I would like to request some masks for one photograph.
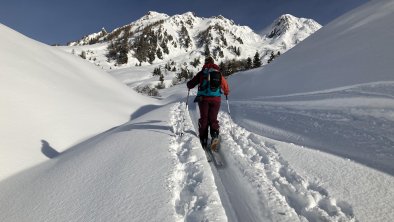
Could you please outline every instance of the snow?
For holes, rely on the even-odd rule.
[[[29,39],[4,26],[0,25],[0,62],[2,67],[0,92],[1,118],[0,137],[0,221],[390,221],[394,220],[394,141],[394,81],[391,51],[393,46],[392,26],[394,2],[384,0],[370,2],[333,21],[265,67],[236,74],[228,78],[231,89],[230,100],[231,116],[224,98],[219,116],[221,141],[220,154],[226,164],[222,168],[208,162],[197,137],[198,107],[192,101],[196,91],[192,90],[188,102],[186,85],[182,84],[160,91],[161,97],[154,99],[137,94],[127,87],[155,81],[146,75],[157,65],[137,67],[124,67],[105,73],[97,67],[56,47],[50,47]],[[154,18],[167,16],[162,14],[149,13]]]
[[[75,144],[107,129],[123,123],[129,119],[131,114],[142,105],[153,100],[141,96],[120,83],[108,74],[101,71],[91,64],[76,57],[56,49],[29,39],[2,25],[1,26],[0,48],[1,82],[0,93],[1,97],[0,104],[0,121],[2,126],[0,130],[0,175],[1,179],[46,160],[46,156],[42,155],[40,149],[46,150],[50,146],[55,148],[57,152],[61,152]]]

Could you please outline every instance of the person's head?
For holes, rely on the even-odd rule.
[[[214,59],[210,56],[209,56],[205,58],[205,64],[214,64]]]

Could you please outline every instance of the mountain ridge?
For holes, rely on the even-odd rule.
[[[234,21],[221,15],[208,18],[200,17],[191,12],[170,16],[166,14],[153,11],[149,11],[146,15],[135,21],[115,29],[111,32],[106,32],[104,28],[99,32],[88,35],[77,41],[68,43],[69,47],[77,48],[79,47],[105,57],[108,66],[122,65],[149,64],[176,59],[176,57],[187,55],[191,60],[211,55],[218,61],[239,60],[254,56],[257,51],[265,64],[272,53],[283,53],[288,50],[322,27],[313,19],[298,18],[289,14],[283,15],[272,23],[270,34],[260,35],[247,26],[236,25]],[[108,49],[99,52],[93,48],[98,43],[106,45]]]

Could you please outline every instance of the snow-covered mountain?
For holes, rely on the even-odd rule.
[[[80,40],[76,42],[71,42],[66,45],[68,45],[72,46],[77,45],[89,45],[94,44],[101,40],[102,38],[108,34],[104,27],[99,32],[90,34],[86,36],[85,36]]]
[[[72,46],[66,50],[80,55],[82,50],[87,51],[89,60],[96,64],[105,68],[109,66],[113,68],[116,63],[131,66],[142,63],[143,64],[161,63],[165,61],[174,60],[176,61],[186,57],[190,62],[197,58],[202,63],[204,55],[211,54],[218,62],[223,61],[252,58],[258,51],[265,64],[271,53],[283,53],[319,29],[321,25],[311,19],[299,18],[289,15],[283,15],[274,22],[267,35],[259,35],[247,26],[239,26],[232,21],[222,16],[207,18],[201,18],[190,12],[179,15],[170,16],[166,14],[151,11],[146,15],[136,21],[116,29],[109,33],[103,30],[97,33],[90,34],[78,41],[71,42],[67,45]]]
[[[276,50],[279,51],[286,51],[296,45],[315,32],[322,26],[312,19],[300,18],[295,17],[289,14],[281,15],[277,20],[274,21],[269,30],[269,32],[263,37],[273,40],[269,43],[275,46],[282,50]]]

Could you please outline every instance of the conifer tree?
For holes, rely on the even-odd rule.
[[[273,52],[272,50],[271,53],[270,57],[267,61],[267,63],[269,63],[273,61],[275,57],[274,53]]]
[[[156,53],[158,58],[161,59],[163,59],[163,55],[161,50],[162,49],[158,48]]]
[[[221,73],[224,73],[222,74],[226,73],[226,66],[223,61],[221,62],[220,62],[219,66]]]
[[[177,77],[178,81],[187,80],[189,76],[189,72],[188,72],[187,68],[181,68],[181,72],[177,74]]]
[[[190,61],[190,65],[191,65],[196,68],[199,64],[200,66],[200,58],[194,58],[194,59],[191,63]]]
[[[111,40],[107,48],[108,49],[108,53],[107,58],[108,56],[108,63],[110,59],[115,59],[117,54],[116,47],[115,48],[115,43]]]
[[[164,89],[165,88],[164,79],[164,75],[162,74],[160,74],[159,81],[160,81],[155,87],[158,89]]]
[[[164,50],[162,51],[166,54],[169,54],[169,50],[166,43],[164,42],[166,41],[162,41],[160,45],[160,47]]]
[[[227,69],[225,73],[223,74],[226,76],[228,76],[232,74],[233,72],[233,65],[231,61],[228,61],[227,64]]]
[[[151,65],[152,64],[156,57],[154,52],[152,51],[148,53],[148,61]]]
[[[208,44],[205,45],[204,55],[206,56],[210,56],[211,54]]]
[[[159,75],[158,76],[162,75],[161,70],[160,68],[155,68],[153,72],[153,76]]]
[[[249,57],[248,56],[246,63],[246,69],[251,69],[253,64],[252,63],[252,59]]]
[[[159,80],[163,85],[164,81],[164,75],[162,74],[160,74]]]
[[[120,64],[127,64],[128,62],[128,54],[127,56],[130,47],[129,45],[127,36],[125,36],[121,41],[119,48],[118,53],[117,63]]]
[[[190,46],[191,42],[191,40],[188,32],[186,27],[183,24],[180,32],[181,39],[181,43],[182,42],[184,47],[187,48]]]
[[[86,52],[84,51],[82,51],[80,55],[81,58],[86,59]]]
[[[257,50],[253,60],[253,68],[257,68],[261,66],[261,61],[259,53],[258,54]]]
[[[224,54],[222,50],[220,50],[219,53],[219,57],[222,58],[224,57]]]

